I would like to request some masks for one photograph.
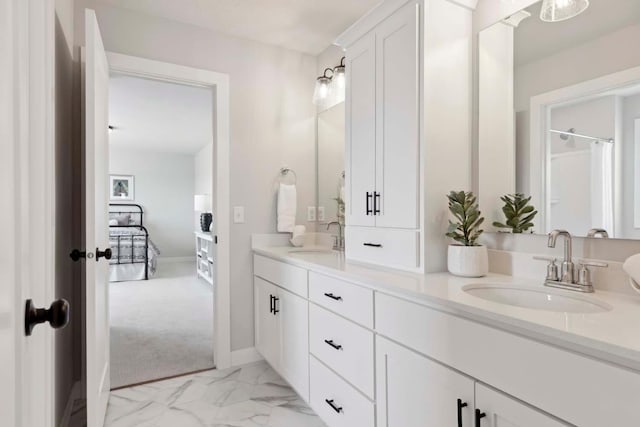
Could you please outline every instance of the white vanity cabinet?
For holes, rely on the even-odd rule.
[[[309,397],[309,335],[308,331],[309,307],[306,295],[307,284],[306,271],[301,269],[261,257],[257,256],[254,259],[254,295],[255,337],[256,349],[269,363],[298,393],[307,402]],[[270,283],[262,277],[278,277],[286,284],[300,290],[304,289],[305,298],[284,289],[279,283]],[[298,282],[293,281],[297,277]]]
[[[451,189],[470,187],[470,174],[462,168],[451,168],[451,158],[459,165],[471,161],[470,145],[472,9],[475,3],[443,0],[386,1],[340,36],[336,43],[345,49],[346,65],[346,128],[345,149],[346,220],[345,241],[347,258],[412,271],[440,271],[446,268],[446,242],[443,236],[446,227],[440,219],[446,214],[446,195]]]

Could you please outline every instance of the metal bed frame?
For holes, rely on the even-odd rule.
[[[141,234],[121,235],[118,234],[112,237],[117,237],[117,256],[109,261],[111,265],[145,263],[145,280],[148,280],[148,273],[149,267],[148,263],[149,235],[148,231],[143,224],[143,208],[138,204],[109,204],[109,213],[110,219],[112,214],[117,215],[127,214],[134,215],[138,215],[139,220],[139,224],[123,225],[109,225],[110,230],[120,228],[133,228],[141,230]],[[144,256],[144,260],[135,261],[135,252],[134,239],[141,236],[145,236]],[[131,260],[123,262],[121,259],[121,246],[122,242],[128,239],[130,239],[131,243]],[[122,210],[112,210],[112,207],[122,208]],[[129,210],[124,210],[124,208],[129,208]]]

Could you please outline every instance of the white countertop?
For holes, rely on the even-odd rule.
[[[569,313],[538,310],[497,303],[470,295],[462,289],[465,285],[489,283],[543,288],[542,280],[536,281],[509,276],[492,274],[480,279],[461,278],[445,273],[436,273],[423,275],[382,268],[346,261],[342,252],[292,252],[293,247],[253,247],[255,253],[307,269],[330,275],[388,294],[393,295],[529,337],[540,341],[585,354],[640,371],[640,298],[616,293],[600,291],[585,295],[574,291],[552,290],[574,298],[603,302],[613,308],[609,311],[594,313]]]

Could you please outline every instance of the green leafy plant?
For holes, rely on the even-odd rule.
[[[532,222],[538,212],[533,206],[529,204],[531,197],[525,197],[525,195],[520,193],[515,193],[517,194],[505,195],[500,198],[505,204],[502,210],[506,218],[506,224],[497,221],[493,223],[493,226],[500,228],[507,228],[511,229],[512,233],[522,233],[535,225]]]
[[[457,221],[455,222],[449,220],[449,225],[446,236],[465,246],[477,246],[477,240],[483,232],[479,227],[484,221],[478,206],[476,198],[472,192],[459,191],[459,192],[452,191],[447,196],[449,203],[449,210]]]

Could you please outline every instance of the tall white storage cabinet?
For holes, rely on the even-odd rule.
[[[346,113],[346,256],[350,259],[418,272],[446,270],[446,245],[447,207],[445,195],[451,190],[470,189],[471,150],[472,14],[476,1],[423,0],[385,2],[364,17],[335,41],[346,50],[347,80]]]

